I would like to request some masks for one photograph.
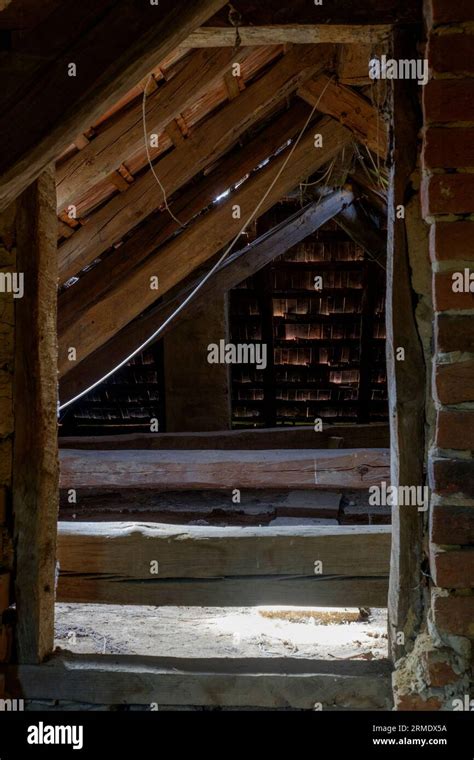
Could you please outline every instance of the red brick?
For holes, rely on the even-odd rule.
[[[474,79],[462,79],[456,80],[444,79],[438,80],[432,79],[423,88],[423,96],[424,118],[426,124],[452,122],[465,122],[474,121]]]
[[[474,595],[464,596],[442,596],[435,588],[432,593],[432,607],[435,624],[443,631],[452,634],[474,638]]]
[[[424,178],[421,189],[422,197],[423,215],[458,213],[474,213],[474,174],[467,173],[463,174],[456,174],[439,174]]]
[[[459,494],[466,498],[474,498],[474,468],[472,460],[448,458],[430,458],[428,463],[429,481],[429,485],[434,493],[447,496],[455,494]]]
[[[470,352],[474,353],[474,320],[472,316],[463,316],[441,314],[435,314],[435,343],[437,351],[446,353],[453,351]]]
[[[428,684],[435,688],[439,688],[454,683],[460,679],[460,674],[456,673],[451,664],[450,657],[450,652],[443,649],[436,649],[422,653],[422,659]]]
[[[10,574],[5,572],[0,572],[0,614],[4,611],[9,608],[9,598],[10,578]]]
[[[451,449],[474,449],[474,411],[461,411],[439,410],[437,414],[436,435],[436,443],[440,448]]]
[[[474,20],[474,5],[472,0],[428,0],[425,5],[425,15],[427,22],[430,26],[444,24]]]
[[[469,261],[474,260],[474,222],[465,221],[458,222],[437,222],[431,225],[429,241],[430,245],[430,256],[432,261],[444,261],[448,260]]]
[[[452,550],[445,551],[436,547],[432,547],[431,551],[430,564],[431,575],[436,586],[451,589],[474,588],[474,549],[469,547],[464,548],[461,550]]]
[[[454,272],[438,272],[433,275],[433,300],[435,311],[462,310],[467,310],[474,309],[474,292],[469,291],[465,292],[454,292],[453,287],[454,283],[453,278],[453,274],[460,272],[463,278],[463,285],[465,277],[463,269],[459,268]],[[471,269],[467,277],[467,285],[470,286],[470,277]],[[472,269],[473,279],[473,288],[474,286],[474,268]]]
[[[459,33],[453,34],[431,35],[427,47],[427,56],[430,68],[437,73],[450,73],[455,74],[470,73],[474,73],[474,36],[469,34]]]
[[[427,169],[440,168],[474,168],[474,127],[453,128],[431,127],[425,130],[422,157],[424,165]]]
[[[431,521],[430,540],[434,543],[448,545],[465,545],[474,544],[474,507],[434,504],[431,510]]]
[[[396,710],[401,711],[433,711],[441,709],[442,703],[440,699],[433,697],[431,697],[425,700],[419,694],[409,694],[407,695],[395,695],[394,704]]]
[[[437,399],[443,404],[455,404],[465,402],[474,401],[474,359],[462,362],[457,362],[450,364],[437,364],[435,367],[435,386]]]

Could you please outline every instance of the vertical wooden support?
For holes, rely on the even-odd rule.
[[[59,478],[57,444],[57,338],[56,315],[57,293],[57,260],[56,239],[57,233],[55,176],[53,167],[49,167],[18,199],[17,214],[17,271],[24,274],[24,296],[15,302],[14,417],[15,422],[13,456],[13,505],[16,564],[15,590],[17,609],[16,642],[19,662],[32,663],[41,661],[53,649],[56,542]]]
[[[417,136],[421,120],[415,80],[392,80],[392,132],[390,182],[388,205],[387,292],[387,372],[391,442],[391,484],[395,486],[423,486],[425,373],[421,341],[417,332],[414,311],[414,297],[410,280],[406,225],[401,207],[407,204],[411,193],[410,179],[416,165],[417,155]],[[403,655],[416,635],[422,612],[422,517],[416,506],[401,506],[392,509],[392,539],[389,596],[388,600],[390,648],[394,660]],[[397,59],[415,59],[419,57],[413,32],[395,29],[393,57]]]
[[[166,428],[167,432],[194,432],[230,429],[229,364],[208,363],[208,346],[221,340],[227,341],[228,333],[227,296],[220,296],[207,302],[205,309],[181,322],[164,337]]]

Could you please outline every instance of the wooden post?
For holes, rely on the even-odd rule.
[[[208,345],[227,339],[228,333],[227,296],[221,294],[218,298],[209,301],[205,309],[198,314],[181,322],[176,328],[166,335],[164,342],[166,426],[168,432],[192,432],[230,429],[229,364],[212,364],[208,362]]]
[[[24,296],[16,301],[15,319],[14,413],[13,488],[14,537],[16,551],[16,569],[15,588],[17,612],[16,642],[19,662],[37,663],[53,650],[56,545],[59,473],[57,447],[57,344],[56,311],[57,298],[56,201],[54,168],[50,167],[18,198],[17,215],[17,271],[24,274]]]
[[[388,200],[387,290],[387,374],[391,436],[391,485],[396,486],[423,486],[425,373],[421,342],[417,332],[413,306],[413,294],[410,278],[406,225],[403,215],[403,208],[412,193],[411,176],[415,169],[417,158],[417,136],[421,119],[418,102],[416,81],[394,80],[392,92],[393,134],[390,159],[390,190]],[[416,635],[421,618],[422,588],[422,519],[415,505],[392,508],[392,542],[388,610],[389,614],[389,635],[392,658],[396,660],[405,653]],[[415,35],[400,28],[395,31],[393,57],[397,59],[418,58]]]

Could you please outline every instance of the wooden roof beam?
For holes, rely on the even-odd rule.
[[[337,119],[351,130],[358,141],[363,143],[384,159],[387,153],[388,140],[386,123],[373,105],[356,91],[338,83],[325,75],[320,75],[305,82],[297,91],[298,95],[312,106],[317,105],[318,110]]]
[[[176,148],[155,164],[155,169],[168,197],[187,182],[225,153],[247,129],[269,113],[276,105],[299,87],[309,76],[324,69],[333,50],[332,46],[308,46],[304,48],[293,48],[276,63],[267,74],[245,89],[236,100],[231,101],[214,116],[200,124],[180,147]],[[87,224],[82,227],[59,248],[59,281],[64,282],[96,258],[107,248],[122,239],[124,235],[163,203],[163,194],[153,173],[149,170],[135,181],[126,192],[117,196],[88,219]]]
[[[57,205],[59,210],[64,208],[78,197],[84,195],[97,183],[106,178],[119,167],[122,162],[143,147],[144,140],[142,108],[142,97],[132,107],[126,110],[107,128],[79,152],[59,165],[57,171]],[[180,112],[186,109],[230,69],[232,62],[240,62],[244,56],[244,50],[236,53],[231,49],[206,49],[192,52],[183,68],[173,77],[148,95],[146,102],[146,117],[148,134],[161,134]]]
[[[357,43],[376,45],[387,42],[391,31],[391,25],[358,25],[300,24],[275,24],[263,26],[242,26],[238,29],[242,46],[253,46],[287,44],[315,44],[326,43],[330,44]],[[182,44],[189,48],[222,47],[236,47],[236,30],[232,27],[218,27],[204,26],[194,31]]]
[[[314,232],[352,202],[353,196],[348,190],[340,190],[305,208],[244,248],[229,256],[190,302],[165,329],[163,336],[183,319],[203,308],[210,296],[223,294],[259,270],[275,258]],[[197,276],[193,273],[186,285],[169,292],[162,303],[130,323],[80,365],[73,365],[70,373],[63,378],[60,387],[60,396],[63,404],[91,385],[107,372],[111,370],[147,339],[164,322],[192,291],[203,273]]]
[[[59,363],[60,371],[63,375],[70,365],[67,354],[67,347],[76,347],[77,357],[80,362],[105,342],[196,268],[200,266],[231,241],[259,203],[259,215],[265,212],[301,181],[330,160],[352,139],[351,132],[333,120],[324,119],[316,125],[324,147],[315,147],[314,125],[294,148],[291,160],[282,168],[288,157],[288,148],[214,208],[181,234],[150,256],[126,278],[121,283],[119,289],[105,296],[84,315],[64,332]],[[158,277],[159,289],[151,289],[149,277]],[[238,204],[241,218],[234,218],[233,209]],[[283,171],[275,182],[279,170]]]
[[[88,126],[142,78],[195,29],[225,4],[224,0],[196,0],[191,4],[185,0],[162,0],[158,6],[137,3],[131,0],[110,5],[78,39],[50,59],[46,58],[39,72],[35,70],[22,81],[18,99],[11,108],[5,109],[0,95],[0,132],[2,136],[2,153],[0,159],[0,210],[5,209],[12,200],[40,174],[42,170]],[[73,11],[77,4],[74,0],[66,0],[54,16],[41,41],[41,49],[47,52],[49,45],[56,50],[55,38],[68,16],[68,6]],[[0,61],[0,80],[8,76],[18,56],[14,51]],[[76,67],[76,76],[69,76],[71,61]],[[70,35],[74,39],[74,28]]]

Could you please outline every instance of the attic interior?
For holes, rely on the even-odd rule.
[[[434,401],[430,387],[433,312],[428,227],[438,212],[421,208],[419,178],[430,170],[420,159],[423,118],[419,85],[369,76],[373,59],[419,57],[428,29],[421,3],[392,0],[322,4],[207,0],[153,4],[99,0],[74,10],[70,27],[44,55],[61,13],[57,0],[48,0],[40,10],[27,0],[12,0],[0,14],[0,28],[21,61],[20,74],[11,67],[3,103],[18,114],[31,80],[52,88],[47,110],[35,88],[29,100],[39,116],[25,145],[5,126],[5,144],[12,151],[0,164],[4,190],[0,198],[1,268],[25,272],[26,297],[14,303],[2,292],[4,336],[11,327],[11,424],[2,437],[13,450],[0,491],[5,535],[0,660],[4,695],[25,698],[29,710],[94,709],[205,709],[358,710],[425,709],[415,700],[452,699],[454,692],[428,680],[424,696],[404,672],[425,640],[427,618],[438,597],[426,581],[426,498],[404,507],[382,498],[389,483],[422,491],[427,481],[426,453],[433,440]],[[454,596],[468,584],[432,572],[431,584]],[[465,687],[468,666],[444,641],[442,650]],[[87,52],[106,38],[98,75],[88,70]],[[137,661],[137,684],[128,688],[128,673]],[[137,36],[132,45],[126,34],[127,24]],[[437,536],[436,546],[458,546]]]

